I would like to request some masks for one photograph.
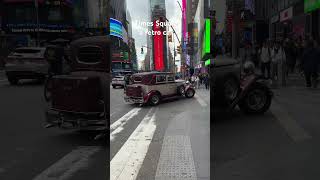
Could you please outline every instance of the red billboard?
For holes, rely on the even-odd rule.
[[[156,71],[163,71],[164,69],[164,51],[163,53],[164,48],[164,46],[163,48],[164,42],[163,33],[159,25],[158,27],[155,20],[154,24],[153,29],[155,33],[154,38],[154,66]],[[160,32],[162,33],[157,33]]]

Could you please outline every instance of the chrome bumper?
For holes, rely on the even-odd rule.
[[[124,98],[125,102],[129,103],[133,103],[142,104],[144,103],[144,101],[143,97],[137,97],[139,98],[125,96]]]
[[[69,129],[88,130],[102,130],[106,129],[106,120],[101,119],[97,120],[94,120],[90,119],[90,120],[82,118],[73,118],[70,116],[65,116],[62,114],[58,112],[51,110],[47,110],[45,116],[46,114],[46,123],[48,123],[44,126],[47,128],[54,127],[58,127],[62,129]]]

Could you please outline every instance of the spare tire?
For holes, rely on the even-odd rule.
[[[231,76],[227,76],[219,81],[216,85],[216,91],[215,89],[217,99],[219,102],[219,104],[223,104],[228,105],[232,103],[236,98],[238,95],[239,90],[240,88],[240,84],[238,80],[235,77]]]

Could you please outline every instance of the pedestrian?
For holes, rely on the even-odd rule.
[[[318,58],[320,54],[318,49],[315,46],[313,41],[309,40],[307,43],[307,46],[302,56],[302,66],[304,71],[306,83],[306,87],[312,87],[312,85],[315,89],[317,87],[318,71],[319,62]]]
[[[199,79],[200,81],[199,76],[196,76],[195,79],[195,83],[196,89],[199,89]]]
[[[272,79],[277,83],[279,79],[280,75],[279,71],[281,70],[283,64],[284,65],[285,65],[286,59],[285,53],[282,46],[281,47],[280,43],[277,43],[273,51],[272,62]],[[282,82],[286,80],[284,78],[282,75]],[[286,72],[285,70],[284,72]],[[285,84],[284,82],[283,84]]]
[[[206,90],[210,89],[209,88],[209,79],[207,75],[205,75],[204,78],[204,82]]]
[[[270,64],[271,54],[270,49],[267,44],[266,42],[262,45],[264,46],[260,49],[260,53],[261,69],[263,75],[266,79],[270,79]],[[266,78],[265,74],[267,70],[267,76]]]

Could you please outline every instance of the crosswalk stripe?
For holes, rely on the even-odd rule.
[[[202,107],[207,107],[208,105],[199,95],[195,94],[195,96],[194,96],[199,103]]]
[[[156,129],[155,118],[156,113],[158,109],[151,108],[147,114],[138,126],[113,158],[110,163],[110,180],[135,180],[138,174],[146,155]]]
[[[88,167],[90,157],[102,149],[101,147],[93,146],[82,146],[84,147],[79,147],[71,152],[55,163],[47,169],[35,177],[33,180],[65,180],[69,179],[78,171],[87,167]]]
[[[110,134],[110,141],[113,141],[116,135],[117,134],[121,132],[124,128],[123,127],[128,121],[138,114],[141,109],[142,108],[134,108],[111,125],[110,126],[110,131],[113,131]]]

